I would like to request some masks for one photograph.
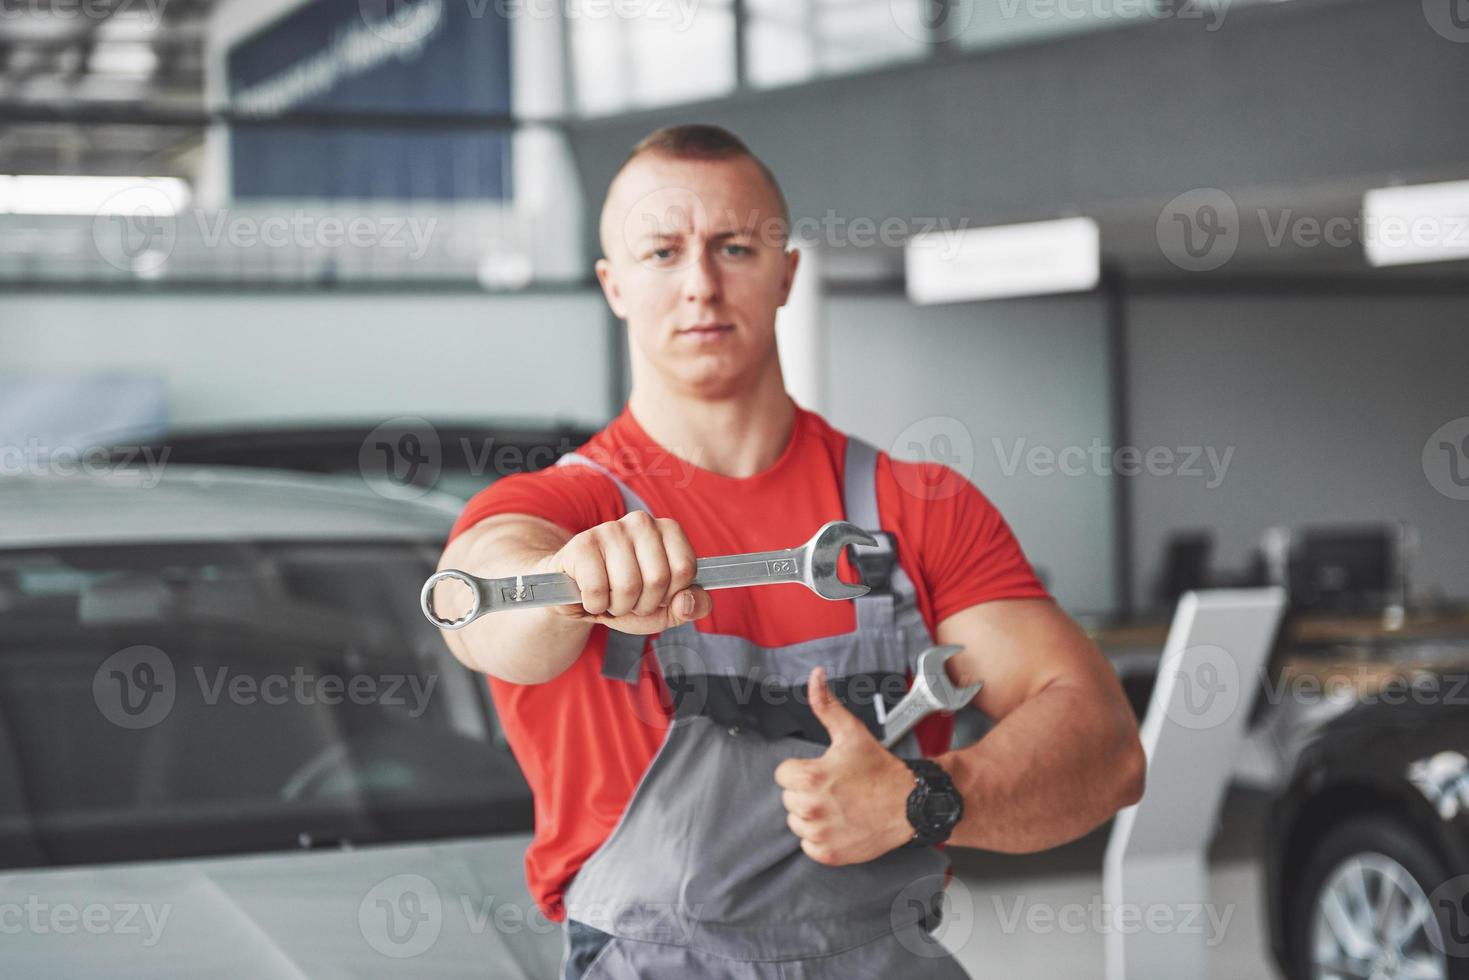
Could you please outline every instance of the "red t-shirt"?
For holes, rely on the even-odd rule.
[[[665,690],[649,645],[645,644],[643,668],[636,686],[600,676],[608,629],[597,624],[579,658],[561,676],[540,685],[521,685],[489,678],[490,690],[511,749],[534,794],[535,835],[525,857],[530,892],[549,919],[564,921],[563,894],[581,864],[609,836],[662,742],[669,722]],[[817,415],[797,406],[793,435],[778,460],[767,470],[745,479],[730,478],[699,467],[698,446],[671,453],[650,438],[627,409],[577,451],[613,471],[659,516],[678,521],[698,557],[786,548],[805,542],[823,522],[842,518],[846,437]],[[1049,598],[1000,513],[968,480],[943,464],[895,461],[881,453],[876,478],[880,526],[896,534],[899,561],[916,587],[918,604],[931,633],[948,616],[980,602],[1005,598]],[[544,517],[574,534],[625,515],[623,500],[611,480],[587,466],[567,465],[501,478],[470,500],[455,525],[451,537],[493,515],[512,512]],[[694,625],[701,631],[741,635],[762,646],[782,646],[854,630],[856,604],[826,600],[795,584],[712,591],[713,611]],[[929,756],[948,750],[953,719],[934,715],[917,728],[920,747]],[[844,554],[838,572],[845,581],[859,581]]]

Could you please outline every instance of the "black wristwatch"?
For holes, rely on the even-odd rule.
[[[907,800],[907,816],[916,833],[903,847],[923,847],[936,845],[946,840],[962,817],[963,811],[963,800],[949,776],[938,764],[927,758],[907,759],[903,760],[914,773],[916,783]]]

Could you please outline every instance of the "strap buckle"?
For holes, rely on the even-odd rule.
[[[874,546],[855,544],[850,545],[849,557],[859,573],[862,584],[867,585],[872,592],[891,592],[891,580],[897,560],[895,535],[891,532],[879,530],[869,530],[879,543]]]

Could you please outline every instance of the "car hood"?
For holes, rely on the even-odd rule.
[[[255,980],[317,980],[374,977],[473,977],[538,978],[556,975],[562,946],[560,927],[537,912],[524,885],[522,866],[526,836],[466,841],[73,868],[0,872],[0,926],[6,975],[53,978],[251,978]]]

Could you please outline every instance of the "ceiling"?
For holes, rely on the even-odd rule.
[[[154,126],[36,121],[39,110],[63,105],[81,110],[180,111],[199,112],[203,106],[203,54],[205,25],[215,0],[27,0],[23,3],[7,3],[0,19],[0,173],[150,174],[184,176],[203,136],[198,126]]]

